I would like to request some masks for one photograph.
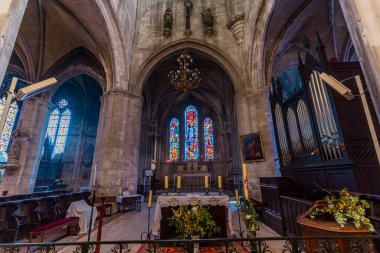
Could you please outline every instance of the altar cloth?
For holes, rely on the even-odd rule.
[[[162,217],[161,210],[162,207],[188,206],[198,206],[196,205],[205,206],[225,206],[227,209],[227,222],[229,232],[232,237],[234,234],[234,230],[232,222],[232,218],[229,200],[229,197],[226,195],[219,195],[216,193],[211,193],[207,196],[203,195],[197,196],[193,194],[184,196],[176,196],[171,194],[167,195],[160,195],[157,200],[154,217],[152,232],[153,236],[159,236],[160,232],[160,225]]]

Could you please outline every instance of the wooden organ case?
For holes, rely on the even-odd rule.
[[[363,76],[358,62],[347,62],[347,63],[327,61],[324,45],[318,35],[317,58],[311,54],[307,44],[304,63],[298,54],[298,68],[301,78],[302,86],[285,99],[279,78],[272,80],[273,85],[270,94],[270,99],[282,176],[290,178],[297,182],[304,192],[310,192],[315,189],[317,184],[325,188],[339,190],[345,187],[352,191],[358,191],[363,193],[380,194],[380,187],[375,186],[380,180],[380,168],[377,162],[376,155],[360,98],[357,96],[349,102],[325,84],[319,76],[320,72],[326,72],[339,80],[347,80],[343,83],[351,89],[353,94],[359,93],[354,79],[347,79],[359,74]],[[365,92],[378,135],[380,134],[379,126],[369,93]]]

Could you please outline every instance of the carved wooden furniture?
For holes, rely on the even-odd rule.
[[[78,217],[68,217],[63,219],[57,220],[48,224],[35,228],[30,232],[29,237],[29,242],[49,242],[54,241],[67,235],[77,235],[79,231],[78,223],[79,219]]]
[[[12,217],[12,213],[17,209],[17,203],[13,202],[6,202],[8,203],[4,203],[0,204],[0,242],[13,242],[15,237],[16,229],[12,229],[12,224],[13,224],[17,223],[14,217]]]
[[[30,199],[26,200],[23,200],[19,202],[18,207],[14,213],[13,212],[13,216],[16,220],[16,222],[12,228],[12,229],[16,229],[16,231],[14,241],[19,240],[25,237],[29,234],[30,230],[38,226],[38,221],[37,215],[34,211],[34,210],[38,205],[38,200],[34,199]]]
[[[352,191],[358,191],[363,193],[380,194],[380,187],[376,186],[380,179],[379,167],[376,157],[368,126],[360,99],[356,97],[351,101],[347,101],[325,84],[319,76],[319,72],[326,72],[339,80],[347,79],[355,75],[362,75],[359,63],[352,62],[346,63],[336,62],[328,62],[325,51],[325,47],[318,36],[317,57],[311,54],[310,45],[306,44],[304,61],[299,57],[298,69],[301,81],[300,86],[291,91],[286,90],[281,78],[273,78],[273,88],[270,94],[271,105],[282,175],[291,178],[299,184],[304,191],[311,191],[316,189],[314,182],[325,188],[339,190],[347,186]],[[354,80],[350,79],[343,82],[355,94],[359,94]],[[366,95],[372,116],[375,115],[371,99],[367,91]],[[375,126],[377,134],[380,134],[380,125]]]
[[[106,216],[110,217],[112,214],[112,204],[115,203],[116,203],[116,195],[97,195],[95,198],[95,203],[101,203],[104,209],[104,216]],[[108,213],[107,211],[108,209]]]
[[[360,243],[360,235],[369,235],[372,233],[367,229],[363,228],[361,229],[357,229],[353,227],[348,227],[340,228],[338,224],[334,221],[313,219],[307,218],[305,214],[301,214],[297,219],[297,222],[301,227],[302,236],[308,237],[313,236],[359,236],[358,239],[352,239],[348,240],[338,239],[332,241],[316,240],[304,240],[305,248],[306,252],[324,252],[323,250],[329,247],[335,249],[334,252],[356,252],[352,251],[356,244]],[[376,253],[372,240],[368,240],[368,253]]]

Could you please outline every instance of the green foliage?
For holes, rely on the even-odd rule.
[[[369,219],[366,217],[365,210],[369,208],[370,206],[368,202],[364,200],[360,200],[358,196],[354,196],[349,194],[347,189],[343,189],[339,194],[339,199],[337,199],[332,195],[325,197],[326,205],[315,209],[308,216],[313,219],[317,216],[328,214],[332,215],[340,227],[344,227],[348,222],[352,222],[355,228],[360,228],[363,226],[367,227],[370,231],[374,231],[374,228]]]
[[[260,223],[257,222],[257,219],[258,215],[254,207],[254,204],[252,200],[248,199],[243,199],[242,202],[241,217],[244,222],[246,226],[247,233],[249,237],[254,237],[256,232],[256,231],[260,230]]]
[[[190,209],[189,207],[185,206],[180,206],[177,210],[172,207],[173,216],[169,218],[169,225],[175,228],[175,231],[179,238],[184,239],[188,238],[189,240],[193,235],[198,235],[202,238],[210,238],[214,235],[220,232],[220,227],[216,225],[215,221],[214,221],[212,216],[206,207],[200,206],[195,206]]]

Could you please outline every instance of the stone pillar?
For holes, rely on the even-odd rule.
[[[127,190],[137,192],[138,173],[140,137],[142,106],[143,98],[120,90],[112,90],[103,95],[101,99],[101,108],[94,160],[91,179],[91,186],[95,185],[98,194],[115,194],[120,195],[123,190]],[[93,180],[96,176],[96,181]]]
[[[340,2],[346,21],[354,47],[360,61],[361,66],[366,79],[366,82],[370,91],[372,99],[377,115],[379,122],[380,120],[380,36],[379,32],[380,28],[380,1],[376,0],[340,0]]]
[[[0,185],[0,194],[4,191],[8,191],[8,195],[28,193],[32,193],[33,192],[39,166],[42,149],[46,132],[46,126],[50,110],[48,101],[37,97],[33,97],[24,101],[16,130],[12,135],[12,145],[10,150],[8,163],[5,168],[5,172]]]
[[[0,3],[0,81],[3,80],[10,58],[13,51],[14,46],[23,17],[28,1],[29,0],[1,0]]]
[[[251,163],[247,163],[247,170],[250,196],[261,200],[260,182],[259,177],[271,177],[276,176],[276,172],[274,160],[274,149],[272,139],[272,126],[271,121],[272,121],[267,88],[259,88],[255,90],[245,91],[237,94],[235,97],[238,131],[240,136],[256,132],[260,132],[262,140],[262,144],[264,155],[264,160]]]

